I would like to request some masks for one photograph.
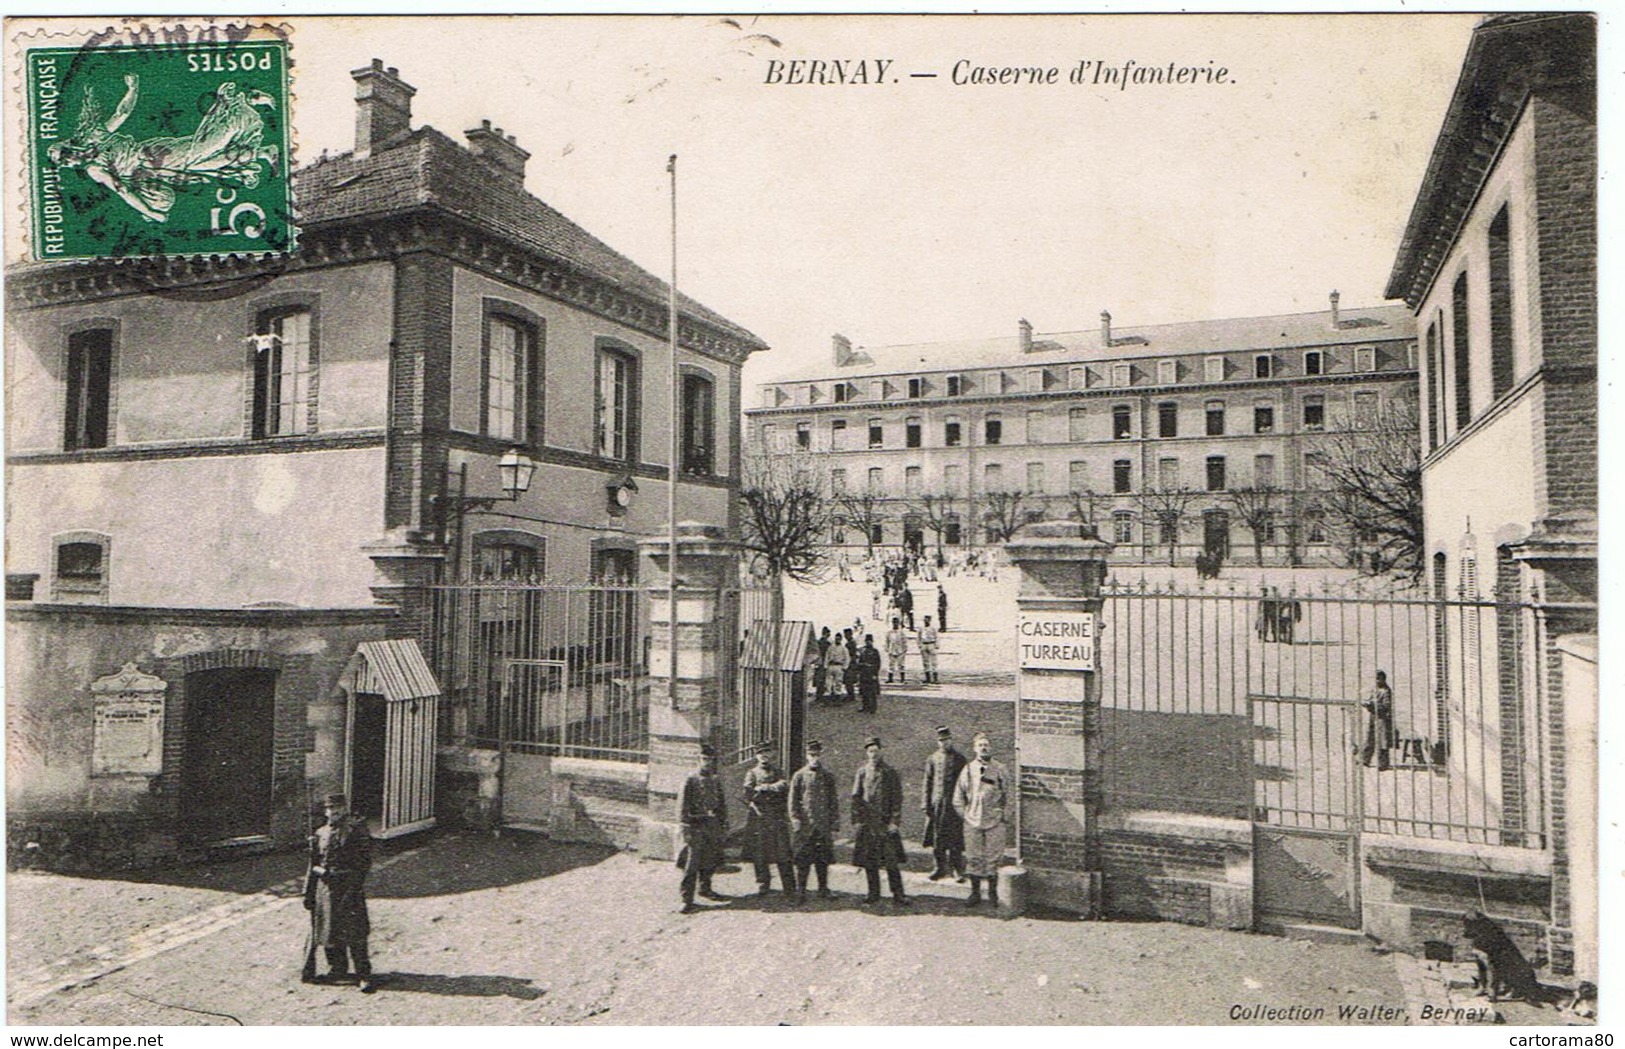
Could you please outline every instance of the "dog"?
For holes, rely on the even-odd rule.
[[[1472,947],[1472,955],[1477,967],[1476,986],[1486,993],[1491,1003],[1498,1002],[1504,993],[1539,1006],[1549,999],[1549,994],[1536,977],[1534,968],[1514,942],[1498,924],[1476,909],[1471,909],[1464,915],[1464,931]]]

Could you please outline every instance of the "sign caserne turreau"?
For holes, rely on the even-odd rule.
[[[1021,669],[1051,669],[1095,671],[1095,616],[1088,612],[1023,612],[1018,617],[1019,665]]]

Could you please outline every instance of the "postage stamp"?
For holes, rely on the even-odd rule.
[[[26,132],[32,257],[39,260],[278,253],[291,251],[296,237],[290,176],[289,54],[286,39],[120,41],[110,46],[29,47],[24,55],[28,114]]]

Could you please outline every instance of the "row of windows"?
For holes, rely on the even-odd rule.
[[[1374,425],[1380,412],[1380,395],[1364,391],[1353,394],[1352,424],[1358,429]],[[1312,432],[1324,431],[1327,424],[1325,396],[1308,394],[1301,401],[1301,429]],[[1204,403],[1203,422],[1205,436],[1223,436],[1229,433],[1227,405],[1220,399]],[[1180,437],[1180,405],[1176,402],[1162,402],[1155,408],[1158,438]],[[1261,400],[1252,407],[1250,433],[1267,434],[1276,432],[1276,403],[1272,400]],[[1026,413],[1026,444],[1048,444],[1050,413],[1036,410]],[[1119,404],[1111,409],[1111,435],[1115,440],[1134,438],[1133,407]],[[855,450],[853,436],[847,419],[832,419],[829,424],[829,451]],[[1088,442],[1088,411],[1080,406],[1068,411],[1066,438],[1068,443]],[[1005,442],[1004,420],[998,412],[989,412],[982,420],[983,446],[998,446]],[[903,422],[903,448],[924,447],[924,419],[912,415]],[[960,418],[951,416],[942,422],[942,447],[964,446],[965,428]],[[886,448],[886,427],[883,419],[871,418],[866,423],[866,448]],[[806,450],[814,448],[814,423],[805,420],[794,423],[795,447]],[[765,446],[772,448],[779,443],[777,424],[767,423],[761,428]]]
[[[1470,324],[1471,306],[1468,274],[1465,268],[1456,278],[1451,288],[1449,361],[1453,380],[1448,386],[1445,379],[1444,310],[1437,310],[1426,330],[1424,340],[1427,359],[1428,447],[1431,452],[1473,421],[1474,384],[1473,364],[1474,350]],[[1489,395],[1486,408],[1508,393],[1514,385],[1515,371],[1512,323],[1513,272],[1510,254],[1511,245],[1509,205],[1502,205],[1487,229],[1489,340]]]
[[[1168,545],[1178,542],[1180,521],[1168,515],[1142,523],[1134,511],[1116,510],[1109,515],[1111,541],[1118,545],[1138,543],[1136,528],[1142,528],[1143,541]],[[1200,512],[1204,545],[1229,550],[1232,521],[1227,511],[1215,508]],[[1283,540],[1289,522],[1284,514],[1262,513],[1253,518],[1253,529],[1258,543],[1273,545]],[[899,540],[906,546],[923,548],[928,522],[918,515],[905,515],[892,526],[900,530]],[[958,513],[948,513],[941,518],[941,539],[944,546],[961,546],[966,540],[964,521]],[[996,514],[987,514],[982,520],[985,542],[996,545],[1004,539],[1004,524]],[[1323,518],[1311,517],[1304,521],[1304,539],[1311,544],[1325,544],[1328,540]],[[832,521],[831,538],[835,544],[844,545],[853,539],[849,529],[856,526],[841,517]],[[888,542],[888,520],[874,520],[869,523],[869,542],[879,545]],[[1045,510],[1032,510],[1024,513],[1027,524],[1045,520]]]
[[[1222,491],[1229,489],[1237,479],[1231,473],[1226,455],[1211,455],[1204,458],[1202,479],[1206,491]],[[1153,484],[1167,490],[1181,489],[1185,484],[1181,459],[1166,456],[1158,460]],[[1259,454],[1253,457],[1252,488],[1275,488],[1279,482],[1276,455]],[[1088,462],[1074,461],[1067,464],[1066,491],[1076,493],[1098,491]],[[1115,459],[1111,467],[1110,490],[1116,494],[1134,491],[1134,467],[1132,459]],[[956,464],[943,466],[939,493],[949,496],[966,495],[964,468]],[[1047,463],[1026,463],[1023,491],[1042,494],[1049,489]],[[996,492],[1008,490],[1003,463],[986,463],[982,469],[981,492]],[[904,467],[903,492],[905,497],[918,498],[925,494],[924,468],[916,464]],[[888,484],[887,471],[880,466],[867,469],[865,490],[874,495],[885,495],[894,491]],[[1319,478],[1326,466],[1321,453],[1308,452],[1304,454],[1304,478],[1311,480]],[[832,468],[829,475],[831,490],[838,494],[848,491],[848,471],[844,468]]]
[[[261,312],[251,344],[253,374],[249,434],[254,440],[299,435],[315,430],[315,396],[318,359],[313,311],[307,307]],[[492,312],[487,319],[482,358],[480,433],[520,444],[541,445],[543,343],[541,322]],[[114,331],[107,327],[71,333],[68,341],[64,449],[70,451],[108,447],[113,396]],[[602,458],[632,463],[640,461],[639,358],[627,348],[602,343],[597,350],[595,375],[594,452]],[[686,474],[714,473],[715,391],[710,377],[690,372],[682,377],[681,465]]]
[[[1061,368],[1028,368],[1019,373],[1003,371],[973,375],[956,374],[908,377],[881,377],[858,382],[842,380],[830,384],[808,383],[795,387],[767,386],[764,405],[772,408],[788,403],[851,403],[863,400],[866,391],[869,400],[918,399],[935,396],[958,397],[974,394],[1038,393],[1064,389],[1079,390],[1101,385],[1126,387],[1141,383],[1171,386],[1183,381],[1220,382],[1232,379],[1270,379],[1287,375],[1284,354],[1259,353],[1252,356],[1250,368],[1239,367],[1222,356],[1204,357],[1199,377],[1192,361],[1167,358],[1154,362],[1115,361],[1091,384],[1089,367],[1080,364]],[[1327,350],[1303,350],[1300,375],[1309,376],[1332,374]],[[1362,346],[1354,349],[1351,372],[1377,372],[1380,358],[1376,346]],[[1409,346],[1406,363],[1411,366]]]

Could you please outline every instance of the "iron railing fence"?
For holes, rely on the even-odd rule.
[[[1544,760],[1537,690],[1543,680],[1533,604],[1262,590],[1177,591],[1141,587],[1106,587],[1101,632],[1103,780],[1109,803],[1246,818],[1281,826],[1370,832],[1542,848]],[[1383,673],[1392,709],[1383,717],[1376,676]]]
[[[479,582],[434,586],[435,616],[434,664],[450,702],[442,706],[441,739],[464,737],[472,745],[515,751],[633,762],[647,761],[650,639],[647,591],[634,585]]]

